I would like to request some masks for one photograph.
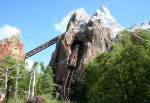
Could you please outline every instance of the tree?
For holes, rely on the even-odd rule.
[[[52,71],[51,67],[48,67],[44,69],[43,63],[41,66],[42,69],[43,67],[42,72],[42,73],[38,81],[37,85],[36,89],[37,87],[37,94],[41,94],[39,95],[46,94],[52,94],[53,86],[53,78]]]
[[[132,103],[149,103],[150,101],[150,64],[150,36],[150,31],[139,30],[137,34],[137,38],[132,36],[135,36],[127,31],[123,31],[121,40],[115,44],[113,48],[114,48],[112,52],[104,53],[100,55],[93,61],[89,64],[86,67],[86,77],[83,82],[84,86],[85,86],[86,90],[80,94],[80,98],[79,103]]]
[[[13,69],[15,64],[15,60],[10,56],[6,56],[8,57],[1,58],[0,61],[0,69],[1,79],[3,80],[4,75],[5,77],[5,91],[7,89],[7,85],[8,77],[11,73]]]
[[[30,76],[29,86],[28,91],[28,96],[33,98],[34,94],[35,96],[35,92],[36,78],[36,71],[38,67],[38,62],[35,62],[32,67],[31,73]],[[32,87],[32,92],[31,90]]]
[[[23,79],[22,77],[24,74],[25,69],[24,64],[24,62],[19,60],[18,62],[10,56],[9,55],[5,57],[0,59],[0,68],[2,69],[0,69],[2,76],[1,74],[1,78],[2,78],[6,77],[5,78],[1,84],[0,85],[1,88],[4,88],[4,90],[6,93],[6,98],[7,98],[12,95],[13,96],[17,98],[18,92],[18,90],[20,90],[18,83]],[[23,92],[22,90],[21,92]],[[17,100],[16,98],[15,100]]]

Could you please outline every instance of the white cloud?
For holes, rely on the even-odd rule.
[[[54,27],[56,30],[62,33],[64,33],[65,32],[69,21],[72,14],[74,14],[76,12],[80,12],[86,15],[87,15],[84,9],[82,8],[78,9],[77,9],[71,12],[63,18],[60,22],[55,24]]]
[[[55,28],[56,30],[61,32],[62,33],[66,31],[66,28],[70,18],[72,14],[70,13],[69,15],[65,16],[65,18],[60,21],[62,22],[60,22],[56,24],[55,23]]]
[[[14,35],[20,34],[20,30],[18,28],[7,25],[2,26],[4,27],[0,27],[0,40],[10,37]]]

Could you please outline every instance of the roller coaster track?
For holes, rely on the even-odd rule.
[[[70,95],[71,91],[70,93],[71,87],[70,88],[72,80],[73,79],[74,69],[73,67],[68,67],[68,73],[66,79],[65,78],[65,83],[63,87],[63,91],[65,99],[67,102],[68,103],[70,103]]]
[[[70,98],[71,96],[69,95],[73,92],[72,91],[71,85],[73,80],[74,72],[77,67],[77,59],[80,45],[78,44],[76,44],[74,49],[73,50],[71,55],[69,64],[67,68],[68,69],[68,73],[65,80],[63,87],[63,91],[65,99],[67,102],[67,103],[71,103]]]
[[[30,51],[26,53],[25,58],[26,59],[38,53],[43,50],[56,43],[59,37],[58,35],[57,37],[56,37],[45,43],[41,45]]]

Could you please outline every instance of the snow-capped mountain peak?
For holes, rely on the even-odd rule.
[[[104,27],[109,28],[112,32],[111,37],[114,38],[115,38],[119,31],[121,31],[125,28],[121,26],[113,17],[109,11],[105,6],[102,6],[101,9],[96,10],[96,12],[94,16],[91,16],[87,15],[87,14],[83,8],[77,9],[73,11],[63,19],[62,20],[61,22],[56,24],[55,26],[56,30],[58,30],[62,32],[63,33],[65,32],[67,27],[69,27],[73,22],[76,31],[79,32],[85,31],[84,30],[84,29],[86,25],[89,21],[90,20],[95,21],[99,20]]]
[[[108,7],[102,6],[101,9],[96,10],[96,13],[92,18],[96,20],[99,19],[100,19],[103,25],[108,28],[112,30],[112,33],[111,38],[115,38],[119,31],[121,31],[125,28],[122,26],[116,21],[107,8]]]
[[[102,6],[101,8],[101,12],[102,11],[107,14],[111,14],[110,13],[106,6]]]
[[[70,23],[73,23],[75,27],[76,31],[80,31],[80,32],[84,31],[84,28],[85,26],[88,22],[90,18],[87,14],[83,8],[79,9],[78,9],[71,15],[70,20],[68,24],[69,27]]]
[[[96,11],[96,15],[94,15],[102,18],[100,19],[109,19],[111,21],[116,22],[116,21],[112,16],[108,9],[104,6],[102,6],[101,9],[97,9]]]
[[[88,16],[84,9],[82,8],[78,9],[77,9],[71,14],[74,14],[81,17],[84,16]]]
[[[82,22],[88,18],[89,17],[83,8],[78,8],[80,9],[76,9],[71,12],[62,19],[59,23],[55,24],[55,29],[61,32],[62,33],[64,33],[66,31],[67,27],[67,25],[70,25],[68,23],[71,21],[77,22],[76,23],[77,26],[80,22]],[[73,18],[75,18],[75,20],[70,20]]]

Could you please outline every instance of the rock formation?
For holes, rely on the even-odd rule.
[[[66,32],[61,35],[57,43],[55,52],[54,52],[52,56],[51,63],[50,63],[53,68],[55,76],[54,79],[55,83],[60,86],[62,90],[66,82],[67,85],[66,77],[67,78],[69,78],[68,74],[71,70],[70,71],[70,67],[74,67],[73,75],[71,75],[71,81],[68,87],[69,88],[73,91],[75,90],[75,85],[79,83],[81,79],[82,75],[84,71],[84,65],[91,61],[98,53],[102,53],[111,50],[111,46],[112,36],[114,32],[115,34],[114,29],[117,31],[124,29],[119,25],[117,24],[115,20],[110,17],[110,14],[108,10],[104,7],[101,8],[103,9],[94,15],[95,16],[90,17],[81,12],[77,12],[73,13],[68,24]],[[107,25],[108,21],[112,24],[107,27]]]
[[[109,29],[102,26],[99,21],[94,21],[90,20],[87,24],[84,32],[77,32],[75,31],[75,27],[73,22],[70,22],[69,26],[65,34],[61,36],[59,41],[57,44],[56,52],[55,53],[52,58],[53,58],[51,62],[54,68],[55,70],[56,68],[56,81],[60,81],[59,79],[64,79],[67,72],[67,67],[69,60],[70,59],[74,57],[71,57],[72,54],[76,44],[80,45],[79,46],[78,61],[78,67],[76,70],[77,73],[75,77],[78,80],[80,80],[81,70],[82,72],[83,64],[89,63],[88,62],[98,54],[96,53],[101,53],[107,51],[111,45],[110,43],[111,43],[110,35],[111,31]]]
[[[17,32],[13,33],[14,34],[7,36],[9,37],[2,38],[0,37],[1,38],[0,43],[0,58],[6,57],[7,55],[11,55],[14,59],[19,60],[23,60],[25,55],[24,49],[23,47],[23,43],[21,42],[19,32]],[[11,30],[7,30],[7,34],[6,35],[6,31],[1,33],[0,34],[5,35],[5,37],[8,33],[10,34],[12,33]]]

